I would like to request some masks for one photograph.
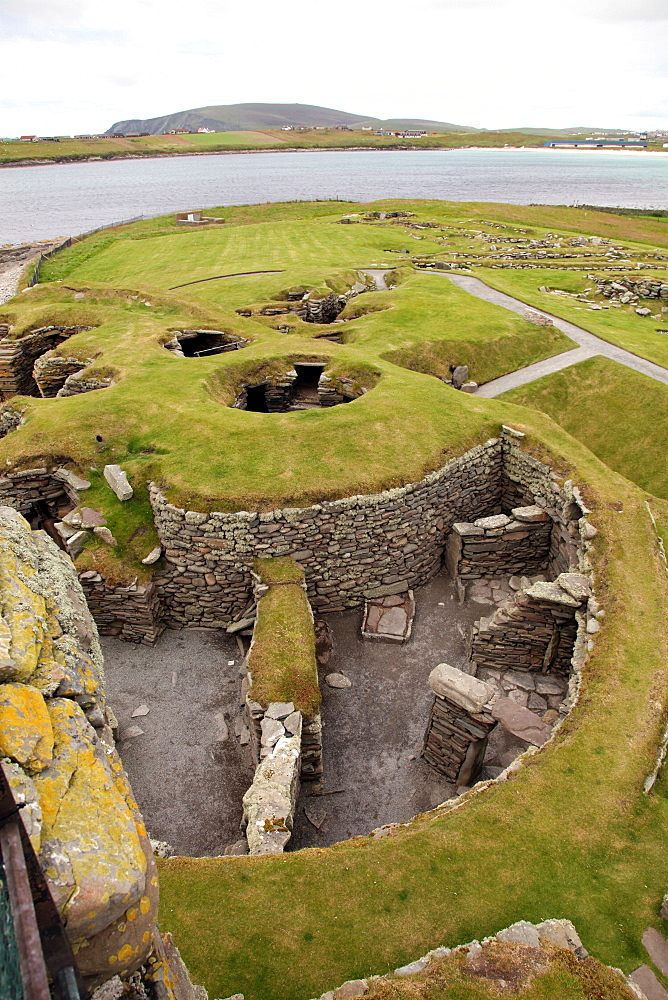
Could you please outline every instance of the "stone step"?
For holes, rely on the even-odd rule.
[[[629,975],[629,979],[641,989],[648,1000],[668,1000],[668,993],[661,984],[656,976],[649,966],[643,965]]]
[[[649,928],[643,933],[642,942],[653,962],[664,976],[668,976],[668,940],[661,935],[655,928]]]

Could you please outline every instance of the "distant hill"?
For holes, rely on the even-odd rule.
[[[476,128],[449,123],[416,119],[394,119],[385,121],[368,116],[358,115],[327,108],[302,104],[269,104],[250,103],[242,104],[207,106],[144,120],[134,119],[116,122],[106,131],[109,135],[132,132],[147,132],[151,134],[162,134],[172,129],[188,129],[209,128],[218,131],[236,131],[278,129],[288,125],[312,127],[317,125],[333,127],[343,125],[351,127],[369,126],[394,130],[413,129],[424,129],[428,131],[472,132],[481,131]]]

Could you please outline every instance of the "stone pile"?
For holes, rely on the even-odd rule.
[[[0,438],[2,438],[12,431],[17,429],[22,422],[22,416],[20,412],[5,405],[5,407],[0,408]]]
[[[427,761],[450,781],[457,785],[468,785],[474,782],[481,770],[489,735],[497,723],[490,713],[495,692],[492,686],[447,664],[440,664],[430,673],[429,684],[435,696],[422,754]]]
[[[88,326],[46,326],[28,332],[19,339],[11,340],[6,338],[0,341],[0,390],[4,400],[16,394],[33,395],[40,395],[33,376],[33,370],[36,360],[42,355],[56,347],[64,341],[78,333],[93,329]]]
[[[583,574],[569,573],[560,575],[555,582],[537,583],[516,594],[513,599],[497,609],[490,619],[482,619],[472,629],[470,658],[476,665],[478,673],[483,668],[495,670],[534,671],[544,674],[553,672],[568,676],[578,630],[578,612],[586,605],[591,593],[591,583]]]
[[[463,581],[506,574],[531,574],[546,569],[549,559],[552,522],[546,511],[537,505],[512,508],[510,515],[502,514],[479,518],[472,522],[456,522],[447,540],[445,555],[445,566],[452,577]]]
[[[83,360],[73,356],[59,356],[50,351],[38,358],[33,367],[33,378],[42,397],[47,398],[56,397],[64,386],[69,376],[79,373],[94,361],[90,358]]]
[[[668,283],[648,278],[636,279],[621,277],[616,279],[599,283],[596,287],[596,292],[613,301],[618,301],[624,304],[631,303],[640,298],[647,299],[660,299],[668,303]]]
[[[414,592],[409,590],[405,593],[367,600],[365,604],[362,628],[362,638],[373,641],[392,642],[404,643],[410,638],[415,610]]]

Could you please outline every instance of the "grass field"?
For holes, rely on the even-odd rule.
[[[661,319],[636,316],[634,304],[616,309],[593,311],[577,300],[538,290],[541,286],[573,292],[579,292],[595,284],[586,274],[542,269],[522,271],[480,269],[477,275],[490,286],[517,297],[530,304],[576,324],[607,341],[664,367],[668,367],[668,313],[663,314]],[[642,300],[641,305],[649,305],[654,313],[660,312],[664,303],[657,300]],[[654,280],[668,282],[668,271],[658,271]],[[615,276],[607,275],[608,280]]]
[[[666,458],[666,442],[668,438],[668,387],[603,357],[594,357],[575,366],[550,375],[504,394],[501,398],[509,402],[534,407],[548,414],[571,434],[583,443],[611,468],[656,496],[668,500],[668,462]]]

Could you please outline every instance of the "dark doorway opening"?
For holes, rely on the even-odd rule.
[[[182,335],[178,337],[181,350],[186,357],[197,357],[220,353],[227,349],[234,349],[236,345],[230,344],[223,335],[213,332],[208,332],[200,331],[193,335]]]
[[[250,411],[267,413],[268,411],[266,396],[266,384],[246,387],[246,404],[245,409]]]
[[[33,531],[44,530],[56,543],[63,551],[68,552],[64,538],[55,526],[58,521],[73,509],[73,504],[63,492],[63,495],[54,500],[36,500],[24,516],[31,526]]]
[[[293,384],[293,398],[291,408],[308,408],[320,405],[318,390],[320,377],[324,370],[324,364],[298,363],[293,366],[298,376]]]

